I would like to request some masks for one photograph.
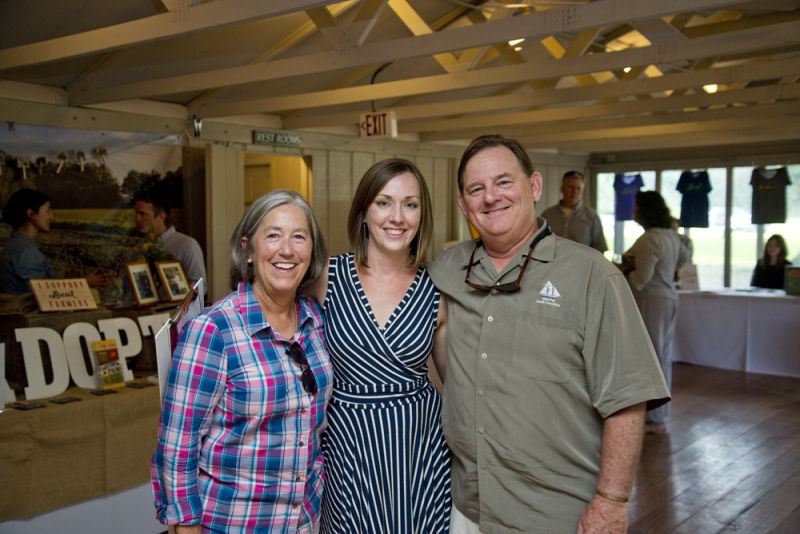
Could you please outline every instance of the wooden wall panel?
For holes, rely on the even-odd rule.
[[[363,152],[353,152],[353,160],[351,182],[352,194],[354,195],[359,183],[366,172],[373,164],[382,159],[387,159],[373,153]]]
[[[434,223],[433,228],[434,238],[431,258],[436,257],[443,249],[443,244],[456,237],[452,236],[451,221],[451,211],[455,207],[456,189],[454,173],[452,172],[453,162],[447,158],[435,158],[429,183],[432,197],[433,219]]]
[[[330,255],[336,255],[349,249],[346,226],[349,209],[354,190],[352,185],[353,165],[353,154],[349,152],[337,151],[330,151],[328,157],[329,186],[327,202],[329,215],[328,222],[328,232],[326,236]],[[325,202],[324,198],[316,201]]]
[[[329,194],[328,152],[324,150],[310,150],[305,152],[305,156],[312,171],[311,182],[311,188],[312,192],[310,202],[313,210],[326,240],[326,245],[331,246],[328,241],[329,229],[329,212],[327,199]]]
[[[213,301],[227,294],[230,290],[229,266],[230,262],[229,242],[233,231],[244,213],[244,152],[236,146],[225,146],[214,144],[208,148],[206,166],[206,181],[207,201],[206,205],[207,237],[206,262],[207,266],[208,286],[207,299]]]

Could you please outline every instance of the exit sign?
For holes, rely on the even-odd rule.
[[[365,138],[393,138],[397,136],[397,121],[395,112],[392,111],[388,112],[380,112],[360,114],[360,137]]]

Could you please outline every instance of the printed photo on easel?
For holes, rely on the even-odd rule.
[[[160,261],[156,263],[156,268],[166,295],[170,302],[177,302],[182,300],[191,290],[189,283],[181,264],[177,261]]]
[[[147,262],[132,262],[126,264],[126,271],[137,305],[143,306],[159,302],[159,298],[158,294],[151,271]]]

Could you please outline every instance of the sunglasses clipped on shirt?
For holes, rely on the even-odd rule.
[[[480,240],[476,241],[468,262],[465,278],[465,283],[474,289],[481,291],[488,292],[492,291],[506,293],[514,293],[520,290],[523,277],[531,257],[534,247],[543,239],[553,232],[547,224],[532,241],[530,245],[519,273],[517,277],[513,282],[509,282],[492,285],[485,285],[476,283],[471,281],[470,277],[473,265],[476,263],[474,259],[476,252],[481,244]]]
[[[318,387],[316,380],[306,356],[305,352],[302,347],[297,341],[293,341],[289,347],[286,350],[287,355],[291,358],[293,362],[303,368],[301,376],[301,380],[304,390],[308,393],[313,395],[317,393]]]

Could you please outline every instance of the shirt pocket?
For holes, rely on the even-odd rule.
[[[268,386],[261,364],[254,362],[239,368],[230,376],[229,385],[230,408],[234,418],[249,418],[266,416],[269,409],[267,398]]]
[[[514,341],[513,366],[520,376],[545,382],[562,383],[567,382],[570,363],[575,358],[574,335],[571,329],[564,322],[565,318],[549,310],[547,314],[539,314],[529,308],[517,318]]]

